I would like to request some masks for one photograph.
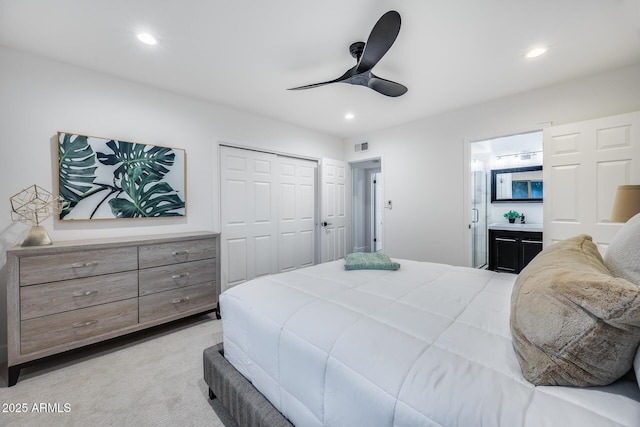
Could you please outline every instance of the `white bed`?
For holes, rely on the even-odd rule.
[[[227,290],[221,297],[225,358],[257,388],[283,414],[296,426],[599,426],[640,426],[640,390],[634,378],[623,379],[607,387],[584,388],[533,386],[524,379],[513,349],[509,324],[511,290],[516,276],[447,265],[400,260],[401,268],[396,271],[366,270],[344,271],[342,260],[290,272],[259,278]]]

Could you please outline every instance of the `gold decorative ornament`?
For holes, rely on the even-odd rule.
[[[10,198],[12,219],[32,225],[32,226],[21,246],[34,246],[51,245],[52,242],[45,229],[40,224],[54,214],[59,212],[62,207],[58,197],[56,197],[48,191],[34,184],[24,189]]]

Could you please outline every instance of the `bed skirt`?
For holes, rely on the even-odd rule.
[[[242,376],[224,357],[223,343],[204,349],[203,356],[204,379],[209,388],[209,397],[212,399],[217,397],[240,427],[294,427],[244,376]]]

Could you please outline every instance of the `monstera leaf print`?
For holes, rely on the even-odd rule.
[[[60,214],[61,220],[66,216],[71,219],[157,217],[164,216],[184,216],[185,201],[180,196],[184,191],[184,178],[179,178],[184,169],[184,153],[177,157],[176,151],[170,148],[70,134],[59,133],[60,199],[68,204]],[[177,190],[171,186],[177,184]]]
[[[154,175],[159,179],[169,172],[169,168],[173,165],[175,155],[171,149],[166,147],[152,146],[121,141],[110,140],[106,145],[113,151],[113,154],[105,154],[101,152],[97,152],[97,158],[102,164],[109,165],[120,165],[114,172],[114,178],[121,179],[133,168],[142,170],[140,175]]]
[[[94,184],[96,167],[95,164],[95,156],[86,136],[66,134],[60,134],[59,147],[59,185],[60,201],[63,202],[63,207],[60,212],[60,219],[64,218],[86,195],[89,192],[95,188]]]
[[[155,175],[147,174],[141,167],[128,168],[126,175],[122,176],[121,185],[122,190],[130,199],[119,197],[109,200],[109,204],[111,208],[113,215],[117,218],[157,217],[164,216],[181,216],[180,210],[185,206],[183,202],[170,185],[164,182],[157,182],[157,178]]]

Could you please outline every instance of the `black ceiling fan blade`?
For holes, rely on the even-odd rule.
[[[318,87],[337,82],[341,81],[339,80],[334,80],[330,81],[300,86],[299,87],[289,88],[286,90],[301,90],[313,88]]]
[[[384,95],[391,97],[396,97],[400,96],[404,94],[408,91],[407,87],[399,83],[384,79],[371,74],[371,78],[370,78],[368,83],[368,87]]]
[[[355,75],[355,71],[357,67],[357,65],[352,68],[346,71],[343,75],[336,79],[328,81],[301,86],[287,89],[290,90],[300,90],[313,88],[326,85],[328,84],[341,82],[347,80]]]
[[[400,14],[396,11],[389,11],[380,18],[374,26],[365,45],[363,53],[358,62],[357,72],[360,73],[371,70],[388,51],[395,41],[399,33],[401,24],[401,19]]]

